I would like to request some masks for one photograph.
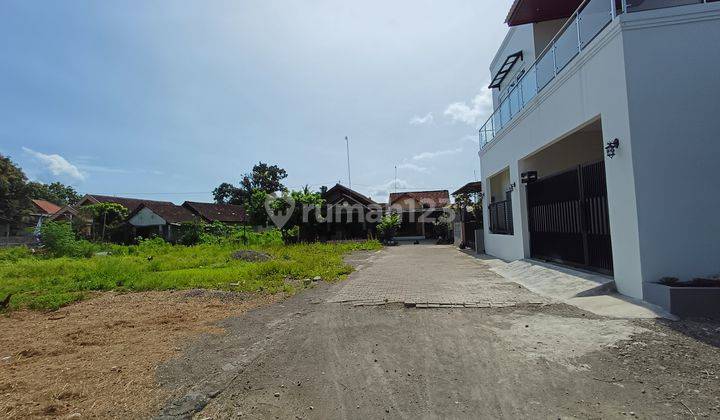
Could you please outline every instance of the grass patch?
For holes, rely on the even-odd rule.
[[[243,247],[230,244],[206,244],[190,247],[150,242],[146,245],[125,247],[113,246],[112,255],[87,258],[50,258],[34,255],[23,248],[0,249],[0,300],[12,293],[9,309],[54,310],[87,297],[91,292],[117,290],[133,292],[155,290],[177,290],[197,288],[273,293],[281,291],[292,292],[292,286],[285,282],[287,278],[301,279],[319,276],[328,282],[342,278],[351,272],[352,268],[343,262],[343,255],[356,250],[376,250],[382,246],[376,241],[350,243],[281,245],[274,244]],[[240,249],[251,249],[272,255],[271,261],[249,262],[233,259],[231,254]]]

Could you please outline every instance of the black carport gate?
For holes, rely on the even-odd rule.
[[[528,184],[527,191],[531,256],[535,258],[588,268],[611,275],[613,270],[605,169],[603,161],[581,166],[557,175],[550,176]]]

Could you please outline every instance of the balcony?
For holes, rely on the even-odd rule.
[[[508,92],[503,94],[500,104],[479,131],[479,143],[481,150],[504,130],[523,109],[569,65],[618,15],[671,7],[716,2],[720,0],[586,0],[575,11],[543,51],[537,55],[537,59]]]

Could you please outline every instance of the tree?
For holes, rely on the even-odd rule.
[[[251,193],[249,198],[245,204],[244,202],[246,213],[248,216],[250,224],[256,226],[266,226],[270,220],[266,210],[265,204],[268,194],[265,192],[260,190],[256,190]]]
[[[241,188],[249,192],[249,191],[260,190],[270,194],[287,190],[282,181],[288,176],[286,171],[276,165],[269,166],[262,162],[260,162],[253,167],[252,173],[244,175],[241,184]]]
[[[213,191],[213,195],[216,202],[220,204],[236,204],[242,202],[241,195],[241,190],[229,183],[222,183]]]
[[[283,169],[275,165],[268,166],[266,163],[260,162],[254,166],[251,173],[244,173],[239,188],[229,183],[223,183],[213,191],[214,198],[217,203],[228,204],[246,205],[251,198],[255,191],[261,191],[267,194],[272,194],[282,191],[286,191],[286,187],[281,183],[287,176],[287,172]]]
[[[95,230],[96,225],[99,224],[100,230],[100,240],[103,241],[107,230],[112,233],[119,228],[122,223],[128,216],[128,209],[121,205],[116,203],[110,203],[106,202],[81,207],[80,211],[83,217],[93,220],[93,237],[97,238],[97,233]]]
[[[28,185],[30,198],[46,200],[62,206],[75,204],[82,198],[73,187],[65,185],[59,182],[55,182],[50,184],[44,184],[36,182],[30,182]]]
[[[27,214],[31,205],[28,194],[27,179],[23,171],[8,158],[0,154],[0,222],[9,222],[17,224],[21,222],[23,217]]]
[[[291,193],[284,192],[282,196],[273,200],[270,206],[275,212],[280,213],[291,212],[289,219],[281,229],[283,240],[287,243],[292,242],[298,239],[305,242],[311,242],[317,239],[320,222],[316,216],[325,202],[320,192],[312,192],[307,185],[303,190],[289,192]]]

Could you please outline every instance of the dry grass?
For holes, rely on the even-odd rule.
[[[219,334],[224,332],[213,324],[219,320],[283,299],[283,295],[243,295],[229,292],[193,291],[177,292],[161,291],[123,294],[109,292],[98,294],[95,298],[48,313],[17,311],[0,316],[0,418],[57,418],[79,413],[82,417],[127,418],[147,417],[156,411],[166,396],[155,381],[155,369],[161,363],[179,354],[184,341],[204,333]]]

